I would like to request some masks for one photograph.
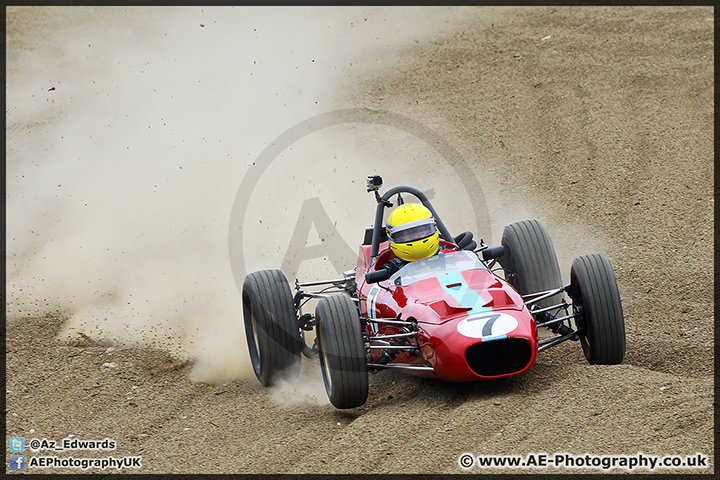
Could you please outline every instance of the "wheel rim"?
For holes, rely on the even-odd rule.
[[[579,286],[575,286],[575,291],[578,296],[578,299],[574,301],[579,304],[573,306],[573,312],[576,316],[574,319],[577,330],[585,332],[580,335],[580,342],[583,353],[587,360],[590,361],[592,354],[588,338],[588,326],[583,316],[582,293],[580,290]]]

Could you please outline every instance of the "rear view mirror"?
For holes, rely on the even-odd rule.
[[[365,275],[365,279],[368,284],[372,284],[389,279],[391,275],[390,271],[385,269],[381,269],[373,272],[370,272]]]
[[[505,251],[504,247],[502,245],[491,248],[488,248],[482,251],[483,260],[487,261],[490,260],[499,258],[504,256]]]

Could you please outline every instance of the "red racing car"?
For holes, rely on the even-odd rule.
[[[247,274],[243,287],[243,312],[249,350],[254,372],[261,383],[267,387],[279,378],[298,375],[302,356],[319,356],[323,379],[331,404],[340,409],[359,407],[367,401],[369,385],[368,374],[385,369],[398,369],[416,375],[463,382],[521,374],[531,368],[539,352],[570,339],[581,343],[586,359],[593,364],[617,364],[623,361],[625,350],[625,330],[621,301],[614,273],[608,259],[602,254],[584,255],[573,260],[570,284],[563,286],[555,250],[546,229],[534,219],[505,226],[500,246],[489,248],[481,239],[479,247],[469,231],[453,238],[425,195],[415,187],[397,186],[380,195],[381,178],[375,175],[368,177],[368,192],[374,192],[377,202],[374,227],[367,227],[356,267],[339,279],[295,284],[295,295],[281,270],[264,270]],[[430,257],[406,263],[395,271],[381,268],[394,258],[383,223],[384,209],[392,207],[391,199],[397,194],[399,204],[403,203],[402,193],[414,196],[432,213],[440,235],[438,252]],[[314,314],[302,312],[302,306],[311,299],[318,299]],[[545,327],[554,335],[538,340],[538,327]],[[306,344],[305,332],[316,330],[313,347]],[[312,292],[308,287],[326,287]]]

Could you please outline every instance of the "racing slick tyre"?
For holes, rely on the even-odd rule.
[[[609,260],[602,254],[593,254],[575,258],[571,268],[571,294],[575,312],[581,314],[575,319],[579,330],[584,330],[585,334],[580,338],[585,356],[590,364],[619,364],[623,361],[626,345],[624,318],[620,297],[615,275]]]
[[[563,287],[561,273],[553,244],[548,232],[538,220],[526,220],[505,226],[502,236],[501,244],[505,249],[505,255],[498,260],[504,271],[506,280],[522,295],[555,289]],[[558,304],[562,298],[561,293],[535,303],[539,306],[546,307]]]
[[[243,313],[246,335],[251,361],[255,374],[262,385],[270,386],[281,377],[286,378],[296,377],[300,370],[302,341],[296,319],[292,293],[285,275],[279,270],[261,270],[247,275],[244,281],[242,293]]]
[[[316,308],[317,332],[323,381],[330,401],[338,410],[362,406],[368,398],[369,382],[365,350],[357,310],[352,300],[347,295],[333,295],[321,299]]]

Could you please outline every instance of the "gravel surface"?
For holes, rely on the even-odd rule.
[[[627,352],[623,365],[588,366],[577,343],[567,342],[540,355],[534,368],[519,377],[466,384],[449,384],[392,372],[371,375],[369,402],[357,409],[337,412],[324,397],[315,362],[304,361],[304,386],[266,390],[251,376],[215,383],[192,381],[193,362],[165,350],[82,335],[69,342],[58,338],[69,314],[52,310],[7,319],[7,437],[116,439],[115,457],[142,455],[143,473],[462,473],[457,460],[463,452],[489,455],[568,452],[578,454],[708,455],[710,470],[668,469],[662,473],[710,473],[714,467],[713,362],[713,24],[712,7],[535,7],[480,9],[447,24],[441,33],[393,47],[392,58],[379,58],[340,86],[335,105],[396,112],[430,127],[452,143],[480,182],[491,214],[491,241],[498,244],[504,223],[538,217],[552,234],[564,277],[575,255],[603,252],[614,265],[623,302],[627,332]],[[85,22],[108,22],[91,8],[51,18],[41,9],[8,10],[8,71],[13,82],[33,76],[24,58],[38,48],[63,48],[47,44],[47,29],[72,33]],[[573,473],[583,469],[547,469],[487,470],[494,473]],[[10,123],[7,130],[9,144],[20,145],[23,125]],[[31,161],[18,150],[8,150],[8,165]],[[75,452],[75,456],[107,457],[107,453]],[[63,120],[57,116],[45,120],[52,125]],[[33,141],[50,145],[52,140],[40,137]]]

